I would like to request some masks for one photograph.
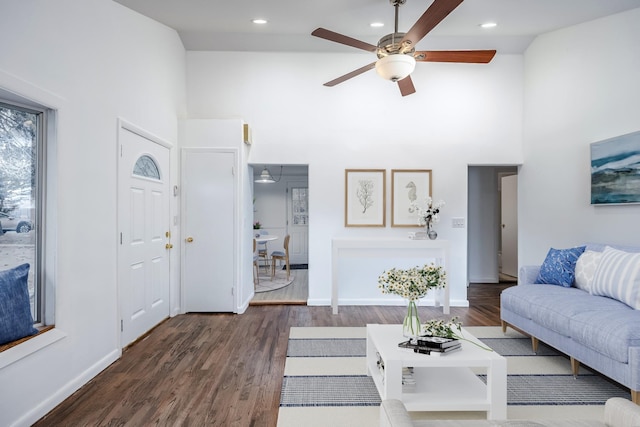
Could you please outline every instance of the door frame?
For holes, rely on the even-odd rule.
[[[116,325],[118,341],[117,345],[120,352],[124,347],[122,343],[121,319],[123,318],[123,301],[120,299],[126,294],[122,289],[123,284],[120,280],[120,269],[123,268],[120,257],[121,253],[120,235],[123,224],[119,222],[121,204],[119,199],[123,196],[120,192],[120,169],[122,166],[120,151],[122,142],[122,132],[127,131],[138,135],[169,150],[169,166],[166,171],[169,188],[171,187],[171,161],[173,144],[156,136],[145,130],[122,118],[118,117],[117,122],[116,147],[116,231],[115,235],[116,245],[116,284],[117,306],[117,314]],[[173,284],[171,278],[172,265],[171,260],[171,256],[168,256],[169,270],[169,302],[169,315],[172,316],[172,308],[174,301],[172,301],[172,292]],[[171,219],[171,201],[169,201],[169,211],[166,215]],[[169,191],[166,195],[170,196]]]
[[[516,228],[514,232],[515,248],[516,253],[515,262],[516,264],[514,274],[510,275],[517,278],[518,270],[518,258],[517,254],[518,250],[518,236],[517,221],[518,217],[517,213],[517,202],[518,192],[517,187],[518,175],[517,171],[512,173],[506,172],[502,172],[498,174],[499,183],[500,205],[500,243],[499,274],[508,274],[503,272],[504,262],[504,253],[505,251],[503,246],[504,240],[504,220],[502,216],[504,208],[505,201],[509,203],[510,207],[514,210],[515,222]],[[508,199],[504,194],[502,190],[503,186],[503,179],[508,177],[515,177],[516,183],[515,196],[515,200]]]

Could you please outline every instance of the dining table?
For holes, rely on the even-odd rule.
[[[276,240],[280,237],[276,235],[267,234],[263,235],[261,235],[257,233],[255,235],[256,243],[261,244],[267,243],[267,242]]]

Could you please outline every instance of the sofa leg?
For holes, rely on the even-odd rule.
[[[539,345],[539,341],[536,337],[532,336],[531,337],[532,349],[535,354],[537,354]]]
[[[640,391],[634,390],[630,390],[631,394],[631,399],[635,404],[640,405]]]
[[[574,378],[577,378],[579,374],[580,363],[579,361],[572,357],[570,357],[571,369]]]
[[[503,320],[501,320],[502,332],[505,333],[506,333],[507,328],[508,324]]]

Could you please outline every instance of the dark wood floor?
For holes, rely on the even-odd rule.
[[[333,315],[330,307],[313,307],[298,305],[250,306],[243,315],[223,314],[187,314],[166,320],[143,339],[126,349],[122,357],[38,422],[34,426],[144,426],[149,425],[178,426],[276,426],[289,329],[293,326],[364,326],[368,323],[401,323],[405,312],[404,307],[356,306],[341,306],[338,315]],[[499,292],[513,284],[470,285],[468,289],[469,308],[451,307],[451,315],[459,316],[465,326],[499,325]],[[420,318],[427,319],[443,316],[440,309],[420,307]]]

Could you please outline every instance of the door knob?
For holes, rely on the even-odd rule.
[[[192,237],[188,237],[187,239],[186,237],[186,242],[190,243],[193,242],[193,238]]]
[[[166,249],[172,249],[173,247],[174,246],[170,243],[167,243],[165,246]]]

